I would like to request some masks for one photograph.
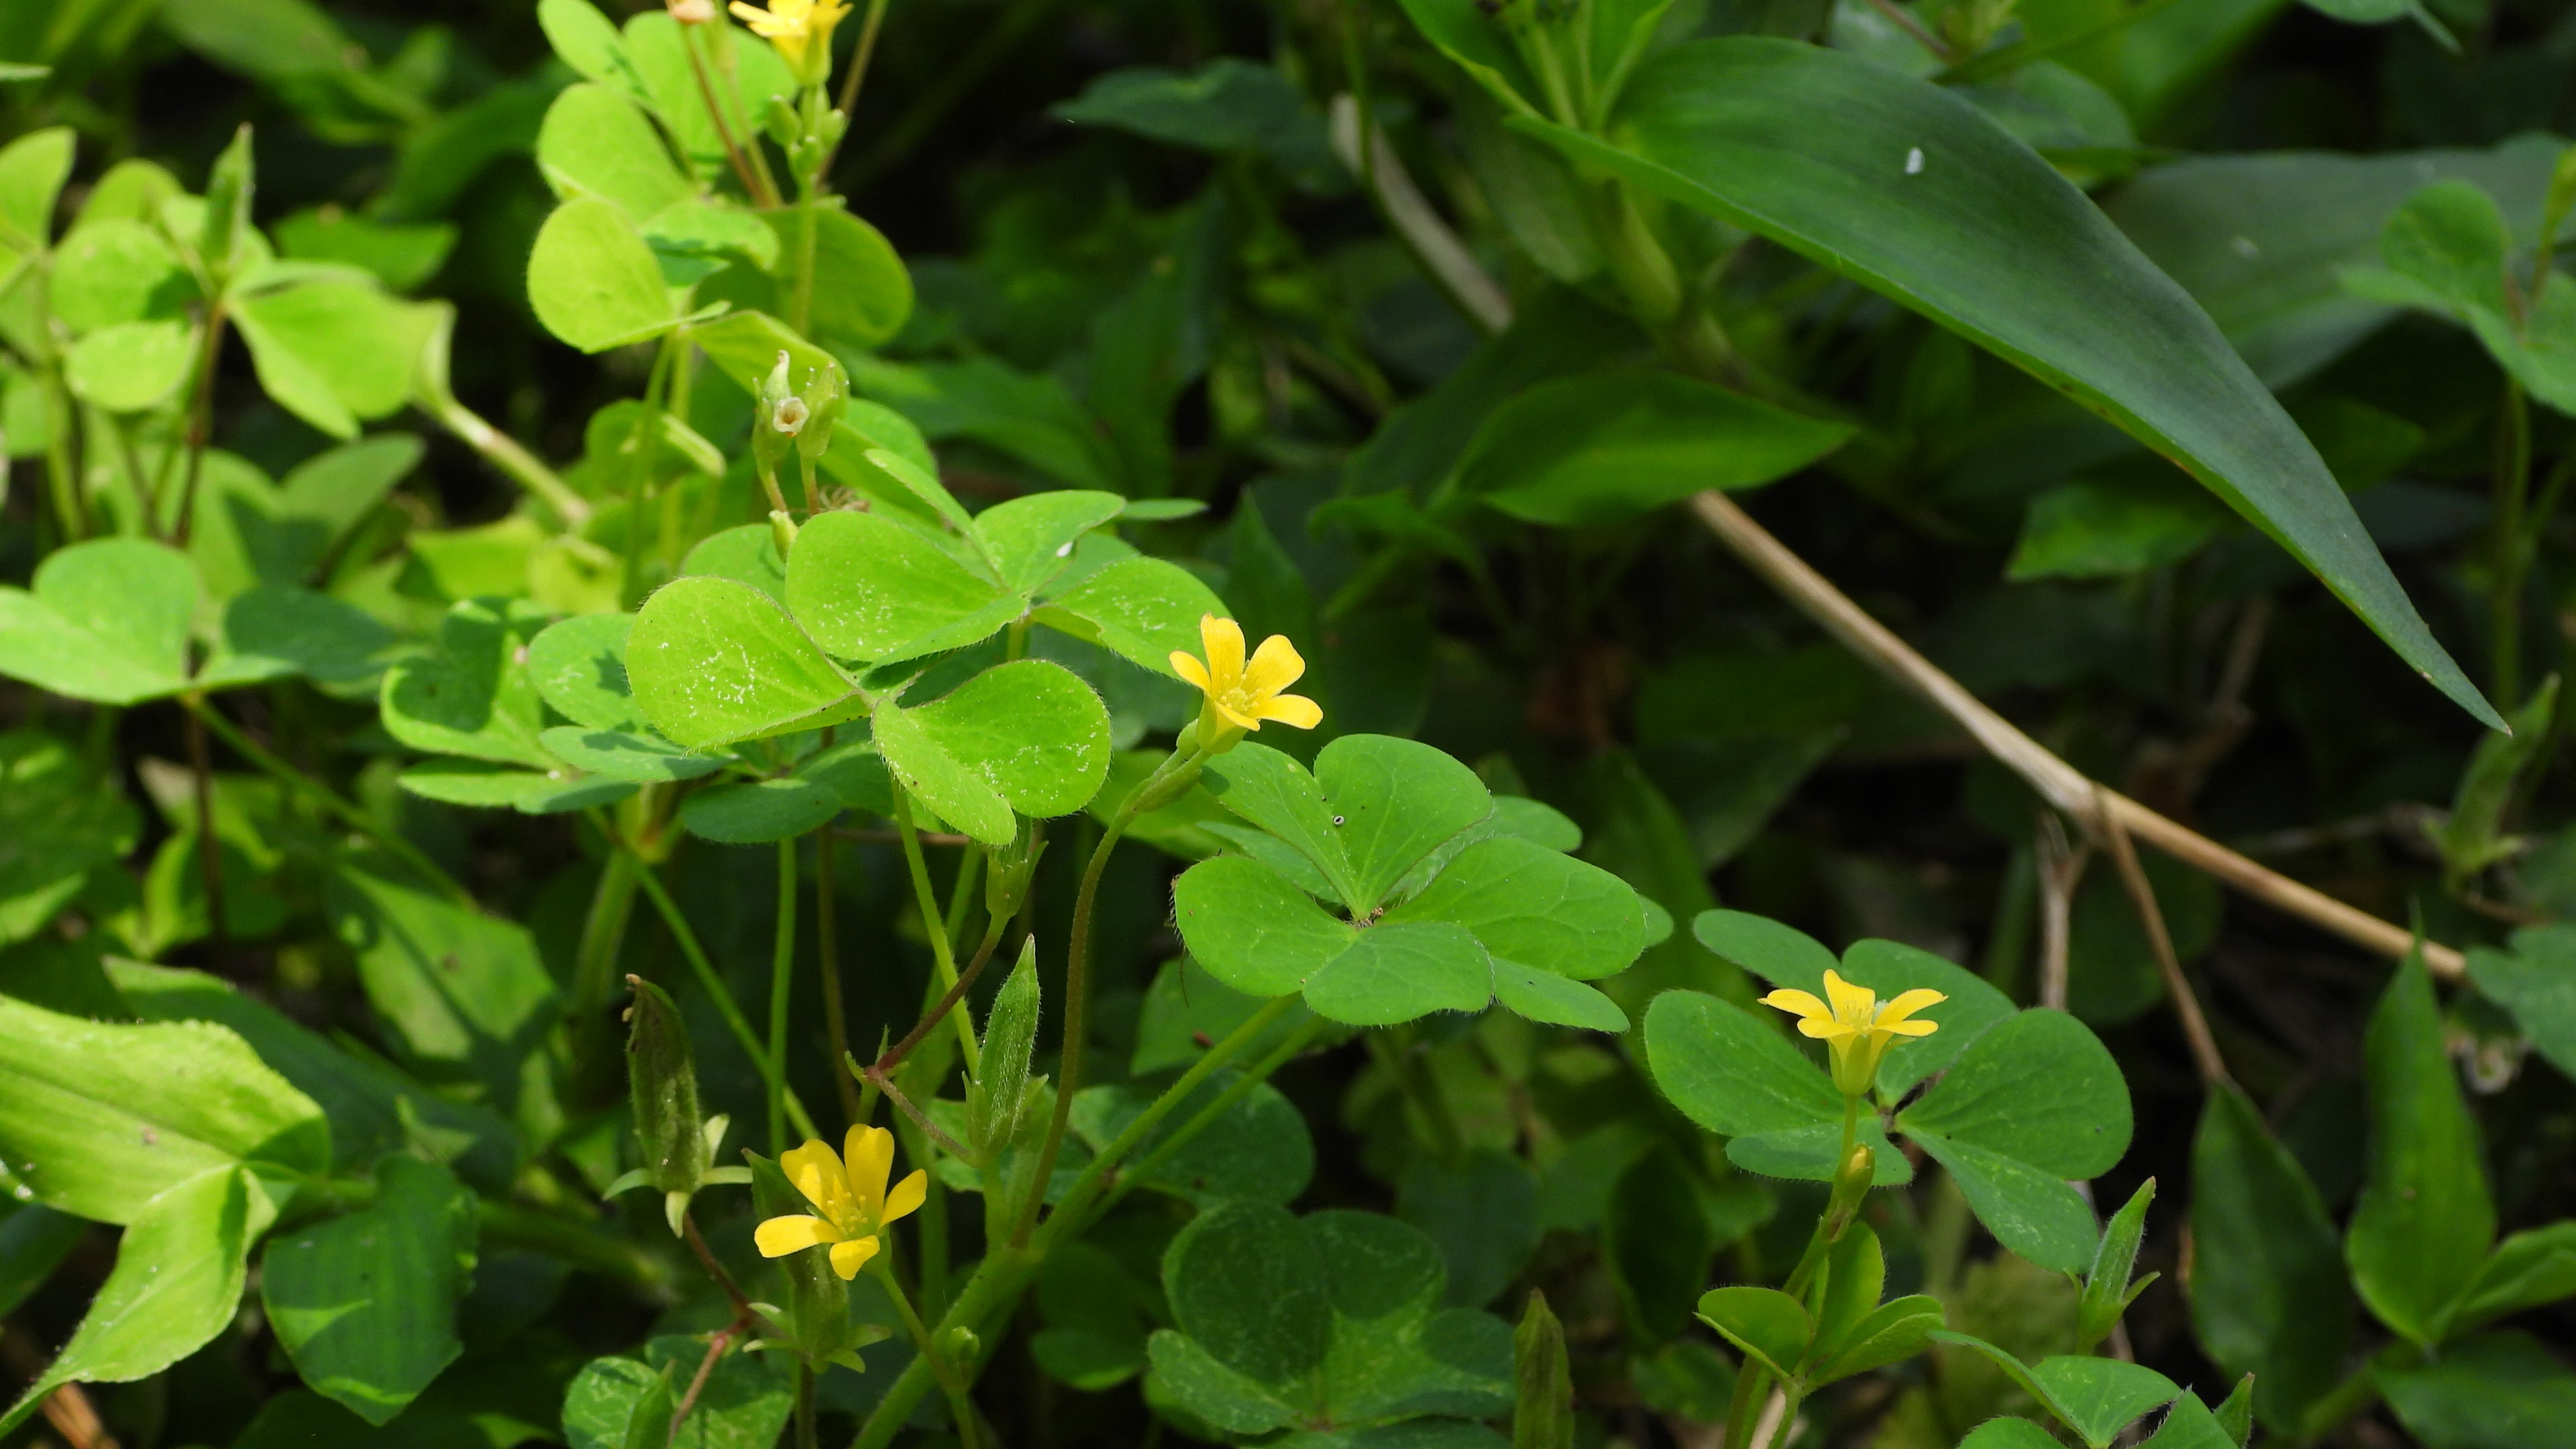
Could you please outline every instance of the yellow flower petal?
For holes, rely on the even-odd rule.
[[[809,1140],[802,1145],[781,1154],[779,1165],[788,1179],[825,1219],[835,1223],[847,1221],[854,1207],[840,1160],[824,1142]]]
[[[1892,1023],[1883,1022],[1873,1030],[1883,1033],[1912,1038],[1929,1036],[1938,1030],[1938,1023],[1927,1020],[1906,1020]]]
[[[1203,664],[1198,658],[1183,651],[1172,651],[1169,661],[1173,670],[1181,679],[1204,692],[1212,692],[1213,685]]]
[[[1830,1017],[1802,1017],[1796,1024],[1801,1034],[1811,1038],[1832,1041],[1842,1041],[1852,1039],[1860,1034],[1854,1029]]]
[[[1803,1018],[1818,1018],[1830,1020],[1834,1014],[1827,1004],[1812,993],[1792,988],[1780,988],[1760,998],[1760,1004],[1790,1012]]]
[[[778,17],[769,12],[747,4],[740,0],[733,0],[729,8],[732,14],[746,23],[755,33],[767,38],[774,38],[786,32],[787,28]]]
[[[1869,988],[1846,982],[1835,970],[1827,969],[1824,978],[1826,995],[1836,1019],[1852,1029],[1866,1029],[1877,998]]]
[[[879,1241],[874,1235],[835,1244],[830,1251],[830,1263],[836,1274],[845,1281],[854,1279],[858,1272],[875,1256],[879,1249]]]
[[[1261,718],[1278,722],[1302,729],[1312,729],[1320,723],[1322,716],[1320,706],[1310,699],[1295,695],[1281,694],[1264,704],[1259,711]]]
[[[888,1193],[879,1225],[892,1223],[918,1210],[926,1200],[926,1172],[917,1168]]]
[[[1221,717],[1234,727],[1248,731],[1257,730],[1261,722],[1258,717],[1247,714],[1228,702],[1228,697],[1212,694],[1208,698]]]
[[[1242,682],[1245,689],[1259,696],[1275,695],[1302,676],[1307,666],[1291,641],[1283,635],[1271,635],[1263,641],[1244,670]]]
[[[1947,1000],[1946,994],[1926,988],[1916,988],[1901,993],[1881,1009],[1875,1023],[1878,1027],[1892,1029],[1918,1011]],[[1910,1036],[1924,1033],[1909,1032]],[[1924,1023],[1927,1028],[1936,1024]]]
[[[763,1221],[755,1229],[755,1243],[763,1257],[776,1258],[820,1244],[840,1242],[842,1235],[832,1224],[812,1216],[784,1216]]]
[[[883,1128],[858,1124],[848,1131],[845,1147],[848,1184],[859,1210],[871,1223],[881,1220],[886,1185],[891,1169],[895,1143],[891,1132]]]
[[[1230,691],[1238,686],[1243,675],[1245,660],[1245,639],[1239,624],[1230,619],[1209,614],[1202,617],[1201,630],[1208,671],[1214,691]]]

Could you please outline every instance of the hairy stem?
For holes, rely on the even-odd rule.
[[[778,843],[778,890],[769,1005],[768,1087],[768,1122],[773,1155],[786,1149],[784,1102],[788,1010],[791,993],[797,886],[796,840],[792,836]]]
[[[897,829],[925,931],[930,938],[937,978],[944,989],[955,993],[960,982],[949,939],[909,807],[909,800],[899,781],[890,781]],[[956,1031],[968,1072],[980,1072],[980,1054],[972,1024],[961,1002],[952,1000],[949,1014]]]
[[[1068,947],[1064,1004],[1064,1032],[1055,1105],[1037,1161],[1029,1195],[1011,1239],[1014,1246],[1026,1245],[1033,1230],[1069,1120],[1073,1098],[1080,1089],[1084,1041],[1087,1029],[1088,971],[1091,926],[1100,879],[1134,812],[1122,808],[1109,824],[1087,865],[1077,894]]]
[[[820,1135],[798,1096],[776,1071],[777,1062],[762,1044],[682,914],[651,868],[638,858],[638,882],[656,908],[705,991],[757,1069],[778,1094],[790,1123],[805,1137]],[[620,848],[631,851],[634,847],[621,841]]]

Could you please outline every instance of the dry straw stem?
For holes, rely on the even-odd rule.
[[[1366,157],[1361,150],[1362,115],[1357,100],[1348,93],[1335,96],[1330,107],[1331,140],[1336,155],[1354,175],[1372,179],[1383,216],[1453,301],[1487,333],[1498,332],[1511,321],[1511,302],[1438,215],[1380,129],[1370,125]]]
[[[1838,641],[1957,722],[1993,757],[2020,776],[2049,804],[2070,816],[2139,839],[2245,893],[2387,958],[2403,958],[2415,945],[2410,932],[2272,870],[2092,780],[2011,724],[1869,615],[1722,494],[1705,490],[1691,500],[1697,514],[1737,556]],[[2422,947],[2425,964],[2436,975],[2456,979],[2464,972],[2464,957],[2453,948],[2426,941]]]

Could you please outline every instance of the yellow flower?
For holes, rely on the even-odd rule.
[[[1245,661],[1245,635],[1234,620],[1203,614],[1201,630],[1206,662],[1181,650],[1169,655],[1172,670],[1207,696],[1200,723],[1201,744],[1221,748],[1240,732],[1256,731],[1265,720],[1309,730],[1321,722],[1322,710],[1313,700],[1281,692],[1303,675],[1306,663],[1286,636],[1272,635]]]
[[[1797,1015],[1801,1034],[1828,1042],[1835,1085],[1848,1096],[1859,1097],[1869,1092],[1881,1060],[1895,1037],[1927,1037],[1939,1028],[1935,1021],[1910,1019],[1914,1012],[1946,1000],[1944,993],[1921,988],[1906,991],[1883,1005],[1871,989],[1844,981],[1835,970],[1827,969],[1823,980],[1830,1003],[1802,990],[1778,989],[1761,998],[1762,1003]]]
[[[802,84],[817,85],[829,77],[831,32],[851,8],[840,0],[770,0],[770,9],[764,10],[738,0],[733,0],[729,10],[760,36],[769,40]]]
[[[863,1125],[850,1128],[845,1141],[846,1164],[823,1141],[811,1140],[780,1155],[779,1165],[795,1188],[817,1209],[817,1215],[776,1217],[758,1224],[754,1240],[763,1256],[774,1258],[829,1243],[831,1268],[844,1280],[851,1280],[881,1248],[877,1234],[887,1225],[919,1209],[926,1199],[926,1174],[918,1169],[887,1191],[894,1153],[894,1136],[885,1129]]]

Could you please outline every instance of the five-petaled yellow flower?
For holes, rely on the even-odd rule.
[[[840,0],[770,0],[770,8],[765,10],[738,0],[732,0],[731,13],[746,23],[755,33],[769,40],[801,83],[814,86],[829,78],[831,32],[851,8]]]
[[[1946,1000],[1944,993],[1924,988],[1908,990],[1883,1005],[1871,989],[1844,981],[1835,970],[1827,969],[1823,979],[1829,1003],[1804,990],[1780,988],[1761,998],[1762,1003],[1797,1015],[1801,1034],[1828,1042],[1834,1082],[1849,1097],[1859,1098],[1871,1089],[1880,1060],[1896,1037],[1927,1037],[1939,1028],[1935,1021],[1911,1019],[1913,1013]]]
[[[921,1207],[926,1197],[926,1174],[918,1169],[887,1191],[894,1153],[894,1136],[884,1128],[863,1125],[850,1128],[845,1141],[846,1164],[822,1141],[810,1140],[781,1154],[779,1164],[787,1177],[818,1212],[812,1216],[783,1216],[764,1221],[756,1228],[755,1241],[763,1256],[776,1258],[817,1245],[830,1244],[830,1264],[841,1279],[850,1280],[880,1251],[879,1231]]]
[[[1200,720],[1200,744],[1221,748],[1242,732],[1255,731],[1267,720],[1309,730],[1322,721],[1322,709],[1311,699],[1281,692],[1303,675],[1306,665],[1286,636],[1270,635],[1246,661],[1245,636],[1235,620],[1203,614],[1201,632],[1206,661],[1179,650],[1169,655],[1173,672],[1205,693],[1206,701]]]

